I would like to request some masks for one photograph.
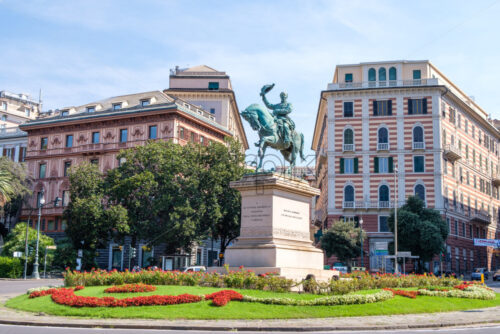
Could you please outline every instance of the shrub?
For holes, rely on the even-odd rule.
[[[151,285],[141,284],[128,284],[124,285],[114,286],[108,288],[103,291],[106,293],[127,293],[144,292],[148,292],[155,291],[156,287]],[[77,290],[75,287],[75,291]],[[78,285],[77,288],[79,287]]]
[[[23,271],[23,267],[19,258],[4,257],[0,257],[0,277],[3,278],[16,278],[21,277]]]

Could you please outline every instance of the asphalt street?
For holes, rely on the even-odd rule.
[[[93,328],[95,329],[82,328],[41,327],[18,326],[0,325],[0,334],[30,334],[34,333],[39,334],[65,334],[69,333],[82,334],[92,333],[93,334],[137,334],[138,332],[143,333],[156,333],[160,332],[173,334],[178,333],[203,334],[210,333],[209,331],[188,331],[162,330],[110,329]],[[496,334],[500,333],[500,326],[493,327],[460,328],[427,330],[421,330],[373,331],[369,331],[375,333],[409,334],[417,334],[435,333],[437,332],[445,334],[464,334],[469,333],[476,334]],[[344,333],[354,334],[361,333],[365,334],[370,333],[366,331],[335,331],[333,332],[306,332],[309,333],[316,333],[320,334],[333,333],[337,334]],[[244,333],[252,334],[265,333],[261,331],[257,332],[245,331]],[[291,332],[271,332],[278,334],[298,333],[295,331]]]

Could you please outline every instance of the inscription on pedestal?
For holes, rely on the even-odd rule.
[[[260,222],[264,221],[264,219],[272,217],[271,216],[271,205],[262,204],[262,205],[256,204],[258,205],[246,205],[242,207],[242,217],[245,221],[256,222]]]
[[[282,209],[281,216],[290,219],[301,220],[301,222],[304,218],[301,213],[301,212],[293,210],[294,209]]]

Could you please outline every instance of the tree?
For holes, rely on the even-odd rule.
[[[68,224],[65,233],[72,242],[75,248],[87,250],[94,254],[97,248],[104,247],[109,240],[115,236],[123,235],[129,231],[128,223],[127,212],[121,205],[110,202],[105,195],[105,185],[103,177],[96,165],[89,163],[84,163],[70,169],[69,177],[70,183],[70,202],[64,211],[64,215]],[[84,268],[91,267],[93,263],[84,262]]]
[[[12,257],[14,252],[25,252],[26,232],[26,223],[18,223],[8,236],[2,250],[2,255],[5,256]],[[28,247],[29,251],[28,260],[29,271],[31,270],[35,257],[37,234],[37,230],[32,228],[28,228]],[[45,248],[48,246],[54,245],[54,240],[40,232],[39,239],[39,257],[41,263],[43,264],[43,259]],[[49,253],[47,257],[47,263],[51,263],[53,256]]]
[[[438,211],[431,209],[425,208],[423,201],[415,196],[409,196],[405,205],[398,209],[398,250],[411,251],[413,255],[419,256],[420,268],[423,268],[422,263],[431,260],[437,254],[441,253],[444,249],[445,241],[449,232],[447,224]],[[394,233],[394,212],[392,212],[388,220],[390,230]]]
[[[352,259],[361,255],[361,240],[364,240],[366,236],[365,232],[359,227],[355,227],[354,222],[343,221],[339,221],[334,223],[330,229],[323,235],[320,241],[321,247],[326,253],[328,257],[334,255],[341,261],[347,263],[348,267],[352,267]]]

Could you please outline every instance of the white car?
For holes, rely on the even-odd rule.
[[[189,266],[191,267],[184,268],[180,271],[185,272],[206,272],[206,267],[204,266]]]

